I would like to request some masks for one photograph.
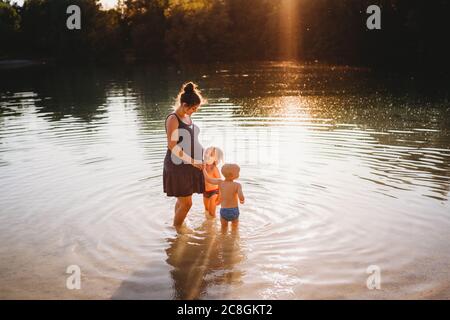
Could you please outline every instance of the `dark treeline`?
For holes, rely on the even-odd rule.
[[[448,0],[425,1],[407,0],[168,0],[122,0],[115,9],[104,11],[97,0],[25,0],[23,7],[11,4],[8,0],[0,0],[0,58],[15,58],[50,59],[67,62],[102,62],[143,60],[153,62],[171,61],[182,62],[240,61],[257,60],[297,59],[335,63],[421,70],[433,69],[448,70],[450,53],[447,42],[449,38],[447,17],[450,7]],[[72,4],[78,5],[82,12],[82,30],[67,30],[66,25],[66,8]],[[366,29],[367,7],[372,4],[378,4],[382,10],[382,30],[370,30]]]

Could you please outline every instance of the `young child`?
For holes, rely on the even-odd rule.
[[[219,148],[215,147],[210,147],[206,149],[204,154],[205,170],[204,174],[205,178],[205,191],[203,195],[205,210],[210,217],[214,218],[216,214],[217,198],[218,200],[219,190],[218,186],[210,183],[209,184],[205,177],[216,178],[221,178],[221,176],[218,167],[219,163],[223,160],[223,152]]]
[[[238,199],[242,205],[245,200],[241,184],[233,181],[239,177],[240,167],[236,164],[225,164],[222,168],[221,172],[225,179],[225,180],[209,177],[205,168],[204,170],[205,180],[212,185],[218,185],[219,189],[219,194],[218,201],[221,205],[220,213],[222,228],[227,230],[229,221],[232,223],[232,228],[235,229],[238,227],[239,219],[239,214]]]

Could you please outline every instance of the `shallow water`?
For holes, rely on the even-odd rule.
[[[232,299],[389,298],[450,298],[450,217],[449,202],[450,176],[450,105],[447,94],[422,92],[415,80],[380,77],[366,70],[339,67],[268,62],[259,64],[191,66],[183,68],[118,68],[113,70],[33,69],[5,72],[0,85],[0,298],[96,298],[137,299],[220,298]],[[224,148],[226,160],[239,163],[246,202],[242,207],[239,232],[222,234],[218,221],[205,219],[201,195],[196,196],[183,233],[178,235],[171,227],[174,201],[162,194],[162,162],[166,151],[163,119],[170,109],[180,85],[187,79],[198,81],[209,101],[193,118],[202,130],[200,139],[204,146],[215,145]],[[81,290],[67,290],[68,265],[78,265],[82,271]],[[368,290],[366,283],[370,265],[378,266],[381,273],[381,290]]]

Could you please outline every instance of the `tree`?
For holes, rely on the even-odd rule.
[[[121,45],[120,13],[114,10],[104,11],[100,10],[99,0],[25,0],[22,12],[22,27],[23,39],[28,48],[28,54],[35,57],[54,58],[61,61],[77,62],[75,61],[100,60],[120,57]],[[66,10],[69,5],[78,5],[81,9],[81,30],[69,30],[66,26],[66,21],[68,17]]]
[[[17,44],[18,37],[20,25],[20,17],[17,11],[17,7],[13,6],[10,1],[0,0],[0,57],[7,54],[15,51]]]
[[[229,44],[232,36],[229,32],[229,28],[230,22],[228,18],[226,8],[223,1],[213,0],[194,0],[189,2],[177,0],[171,0],[165,12],[165,16],[167,19],[167,28],[165,40],[167,53],[177,61],[182,62],[193,61],[191,62],[208,61],[226,58],[230,49]]]
[[[124,14],[123,18],[124,32],[127,51],[131,51],[137,58],[146,60],[155,61],[165,60],[165,46],[164,42],[166,25],[166,20],[164,14],[165,9],[167,6],[167,0],[126,0],[122,6]]]

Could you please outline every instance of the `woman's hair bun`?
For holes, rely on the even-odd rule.
[[[186,84],[185,83],[184,89],[184,93],[190,94],[194,93],[195,87],[194,83],[190,82]]]
[[[203,99],[199,90],[196,84],[192,82],[186,82],[182,87],[178,96],[179,103],[181,106],[184,102],[188,107],[196,106],[200,105],[203,101]]]

